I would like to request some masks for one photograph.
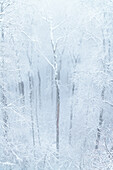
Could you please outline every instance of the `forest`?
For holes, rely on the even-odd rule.
[[[113,0],[0,0],[0,170],[113,170],[113,79]]]

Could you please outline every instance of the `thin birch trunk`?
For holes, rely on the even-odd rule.
[[[34,124],[33,110],[33,78],[30,72],[28,76],[29,78],[29,88],[30,92],[29,90],[30,105],[30,110],[31,118],[31,122],[32,136],[33,147],[34,153],[34,157],[35,155],[35,137]]]
[[[99,148],[99,144],[101,136],[102,127],[103,121],[103,116],[104,110],[102,106],[99,117],[99,124],[97,130],[97,136],[95,149],[98,149]],[[105,88],[104,86],[101,94],[102,102],[104,100],[105,92]]]
[[[39,109],[41,109],[41,78],[39,70],[38,71],[38,90],[39,102]]]
[[[102,105],[100,112],[99,118],[99,122],[97,130],[97,136],[95,148],[97,150],[99,147],[100,140],[102,131],[103,118],[104,110]],[[105,61],[106,63],[106,53],[105,55],[106,51],[106,39],[105,39],[103,30],[102,29],[103,39],[103,50],[104,56],[103,67],[104,71],[103,69],[104,73],[106,72],[106,68],[105,63],[106,65]],[[102,104],[105,98],[105,81],[102,89],[101,96]],[[104,13],[104,17],[105,19],[105,15]]]
[[[6,140],[7,141],[8,126],[7,124],[8,122],[8,115],[6,111],[7,103],[7,99],[5,93],[5,80],[4,79],[5,75],[4,72],[5,74],[4,69],[4,61],[5,63],[4,58],[4,53],[3,49],[4,39],[4,29],[2,23],[1,26],[1,50],[2,64],[1,62],[2,66],[1,64],[2,71],[1,75],[2,79],[1,92],[1,96],[2,110],[3,115],[4,129],[4,137]],[[0,8],[0,12],[1,14],[4,12],[3,5],[3,3],[0,4],[1,5]],[[3,19],[2,14],[1,17],[0,19],[2,20]]]
[[[73,82],[72,93],[72,100],[71,105],[70,118],[70,122],[69,135],[69,143],[71,146],[72,138],[72,128],[73,114],[73,100],[75,88],[75,84]]]
[[[38,138],[39,145],[41,146],[40,134],[39,121],[38,111],[37,106],[38,102],[37,97],[38,93],[37,95],[37,88],[36,90],[36,107],[35,105],[36,109],[36,122],[37,126]]]

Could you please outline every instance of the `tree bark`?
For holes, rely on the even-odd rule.
[[[1,96],[2,110],[3,117],[4,127],[4,137],[6,140],[7,141],[8,126],[7,124],[8,122],[8,115],[6,111],[7,103],[7,99],[5,93],[5,82],[4,77],[5,79],[4,65],[4,61],[5,63],[4,58],[4,52],[3,50],[4,46],[3,48],[4,40],[4,29],[2,23],[1,26],[1,53],[2,61],[1,65],[2,64],[1,68],[2,68],[1,78],[2,78],[1,92]],[[1,15],[4,11],[3,7],[3,3],[0,4],[1,6],[0,11]],[[3,19],[2,14],[0,19],[2,20]]]

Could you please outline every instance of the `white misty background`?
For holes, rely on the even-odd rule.
[[[113,170],[113,1],[111,0],[0,0],[0,170]]]

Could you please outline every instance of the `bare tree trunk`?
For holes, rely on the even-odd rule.
[[[58,63],[58,57],[56,53],[57,47],[57,43],[54,42],[54,39],[52,26],[52,22],[50,22],[50,32],[51,44],[53,53],[54,65],[55,82],[56,92],[56,147],[57,155],[57,159],[59,159],[59,125],[60,109],[60,92],[59,83],[60,73],[59,71],[57,61]]]
[[[32,138],[34,153],[34,157],[35,155],[35,136],[34,127],[34,123],[33,110],[32,104],[34,103],[32,103],[33,97],[33,78],[30,72],[29,73],[28,75],[29,79],[29,86],[30,92],[29,93],[30,97],[29,95],[30,99],[30,108],[31,118],[31,122],[32,134]]]
[[[103,117],[104,111],[103,106],[102,106],[99,117],[99,124],[97,130],[97,137],[96,142],[95,149],[98,149],[99,148],[99,144],[101,136],[102,127],[103,121]],[[106,71],[106,62],[105,64],[106,60],[106,53],[105,55],[106,51],[106,40],[104,36],[104,32],[102,29],[103,39],[103,51],[104,55],[103,68],[104,74]],[[105,98],[105,81],[102,89],[101,96],[102,104],[103,102],[103,101]],[[105,19],[105,15],[104,13],[104,17]]]
[[[53,105],[53,67],[51,70],[51,99]]]
[[[57,59],[57,55],[54,53],[56,53],[55,50],[53,50],[54,54],[54,65],[55,71],[54,69],[55,73],[55,79],[56,93],[56,146],[57,154],[57,158],[59,158],[59,123],[60,109],[60,93],[59,84],[58,80],[59,82],[58,77],[58,70]]]
[[[58,85],[56,85],[56,143],[57,153],[59,153],[59,121],[60,107],[60,93]]]
[[[75,84],[73,82],[72,93],[72,98],[71,107],[70,118],[70,122],[69,135],[69,143],[71,146],[72,136],[72,127],[73,113],[73,100],[75,88]]]
[[[99,148],[99,144],[100,140],[102,127],[103,119],[103,113],[104,111],[102,107],[101,109],[99,119],[99,124],[97,130],[97,136],[95,149],[98,149]],[[104,100],[105,88],[104,86],[101,94],[102,102]]]
[[[39,109],[41,109],[41,78],[39,70],[38,71],[38,90],[39,102]]]
[[[37,126],[38,138],[39,145],[41,146],[40,135],[39,120],[37,106],[38,103],[37,98],[37,94],[38,96],[37,92],[37,88],[36,90],[36,107],[35,105],[36,109],[36,120]]]
[[[2,61],[1,65],[2,71],[1,75],[2,79],[1,92],[1,96],[2,110],[3,115],[4,129],[4,137],[6,140],[7,141],[8,126],[7,124],[8,122],[8,115],[6,111],[7,103],[7,99],[5,93],[5,85],[4,76],[5,78],[4,69],[4,51],[3,50],[4,46],[3,48],[4,38],[4,29],[2,24],[1,26],[1,53]],[[1,15],[4,11],[3,7],[3,3],[0,4],[1,5],[0,8],[1,6],[0,11]],[[1,16],[1,21],[2,19],[2,14]]]
[[[18,76],[18,80],[19,78],[18,82],[18,86],[20,97],[20,99],[23,106],[25,103],[25,97],[24,90],[25,92],[24,87],[24,82],[22,80],[20,68],[20,66],[19,57],[17,60],[17,62]],[[17,56],[18,57],[18,53]],[[23,109],[23,111],[24,111],[24,110]]]

